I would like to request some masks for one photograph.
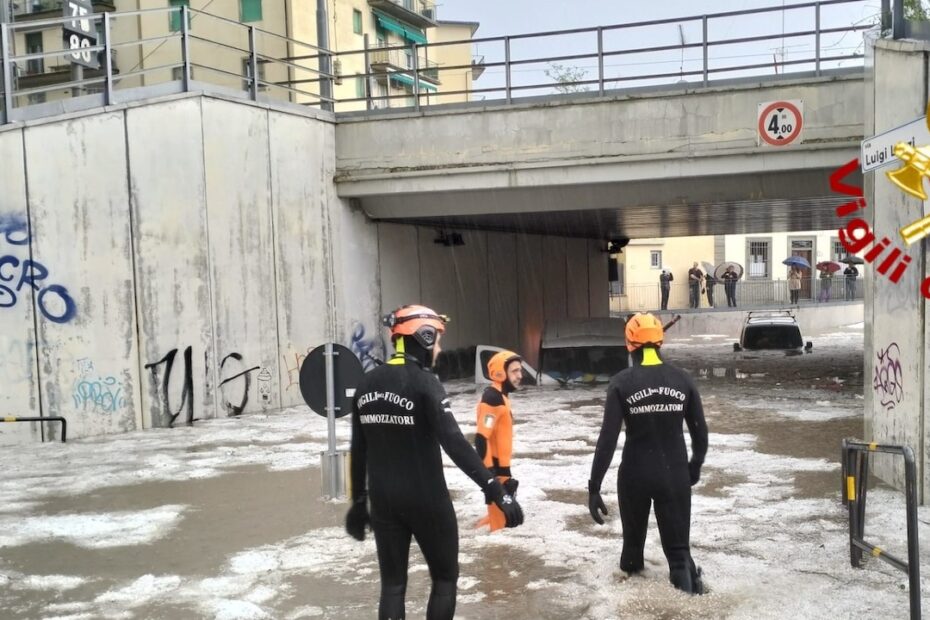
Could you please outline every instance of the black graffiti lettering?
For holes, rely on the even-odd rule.
[[[220,387],[224,397],[224,404],[230,417],[240,415],[247,404],[251,380],[250,373],[260,369],[260,365],[237,373],[224,379],[220,383]],[[239,405],[233,405],[226,397],[226,390],[225,386],[235,380],[243,378],[242,397]],[[224,357],[220,364],[221,371],[226,365],[227,361],[231,359],[235,360],[241,364],[242,360],[242,355],[235,352]]]
[[[6,276],[4,274],[3,267],[8,264],[12,266],[14,271],[20,262],[19,259],[11,255],[0,257],[0,280],[7,282],[12,282],[14,278],[13,274]]]
[[[192,351],[192,347],[188,346],[184,353],[184,361],[185,365],[182,394],[180,406],[175,413],[171,412],[169,393],[169,384],[176,354],[179,350],[173,349],[164,357],[156,362],[144,365],[146,369],[152,370],[154,382],[158,380],[158,374],[157,367],[163,363],[166,365],[164,375],[161,382],[162,402],[164,408],[163,419],[167,419],[167,427],[171,428],[182,411],[186,409],[186,425],[192,425],[195,420],[193,409]]]

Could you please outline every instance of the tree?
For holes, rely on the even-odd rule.
[[[544,70],[545,75],[556,82],[555,89],[560,93],[584,92],[589,90],[587,86],[576,83],[583,81],[588,72],[587,70],[576,67],[563,65],[558,63],[549,63],[549,68]]]
[[[930,9],[927,4],[927,0],[904,0],[904,19],[910,21],[930,21]]]

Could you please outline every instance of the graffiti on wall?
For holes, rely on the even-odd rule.
[[[172,410],[170,398],[169,386],[174,369],[175,359],[178,353],[178,349],[173,349],[160,360],[145,365],[144,368],[152,371],[152,380],[157,384],[159,380],[159,369],[164,364],[161,380],[161,404],[163,408],[163,419],[166,423],[164,426],[171,427],[182,412],[185,412],[185,422],[188,426],[195,422],[193,407],[192,349],[189,345],[184,352],[184,368],[181,375],[183,382],[181,401],[176,411]]]
[[[180,362],[176,363],[179,350],[174,348],[157,361],[144,365],[145,369],[150,370],[153,384],[160,394],[160,405],[162,413],[162,425],[171,428],[180,416],[187,425],[192,425],[198,418],[194,417],[193,361],[192,347],[188,346],[184,351],[183,369]],[[252,386],[251,373],[259,371],[257,376],[261,403],[265,405],[271,402],[272,384],[272,374],[268,369],[261,366],[247,367],[240,352],[232,352],[222,358],[219,366],[220,380],[218,389],[228,416],[237,416],[245,410]],[[180,396],[173,399],[169,388],[173,378],[176,383],[180,381],[182,386]],[[204,353],[205,390],[210,391],[208,354]]]
[[[903,375],[900,360],[900,350],[897,343],[893,342],[886,348],[878,351],[873,380],[873,388],[882,406],[889,411],[893,410],[902,400],[904,396]]]
[[[230,375],[220,381],[220,390],[224,399],[224,405],[229,416],[236,416],[242,413],[248,401],[249,391],[251,383],[250,373],[262,368],[257,366],[243,370],[242,355],[237,352],[233,352],[224,357],[220,364],[221,372],[230,372]],[[233,404],[230,400],[229,393],[233,393],[237,384],[241,391],[241,395],[238,404]],[[238,362],[240,369],[234,369],[235,364],[229,361]],[[229,368],[226,367],[229,362]]]
[[[313,348],[312,346],[308,346],[305,351],[299,353],[293,350],[282,356],[287,374],[286,384],[284,388],[285,392],[293,387],[299,388],[299,374],[302,363]]]
[[[365,372],[369,371],[381,362],[371,354],[376,350],[377,342],[375,338],[366,338],[366,330],[364,324],[355,321],[349,347],[359,359]]]
[[[93,361],[87,358],[82,358],[76,361],[79,374],[73,385],[72,392],[73,401],[77,409],[87,412],[112,413],[125,407],[126,401],[123,395],[123,387],[113,375],[101,376],[95,370]]]
[[[23,297],[28,298],[31,292],[36,293],[36,305],[40,313],[48,320],[57,323],[65,323],[70,321],[76,316],[76,304],[64,286],[47,282],[50,274],[48,268],[43,264],[28,257],[30,237],[28,225],[25,219],[19,216],[0,214],[0,309],[14,307]]]

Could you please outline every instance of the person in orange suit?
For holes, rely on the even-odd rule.
[[[486,388],[477,407],[477,430],[475,438],[475,447],[484,464],[504,487],[506,494],[515,495],[519,482],[512,477],[511,466],[513,427],[513,417],[508,395],[518,389],[522,381],[522,357],[511,351],[499,351],[487,363],[488,375],[493,385]],[[477,527],[489,526],[491,532],[506,527],[505,514],[486,497],[488,515],[479,520]]]

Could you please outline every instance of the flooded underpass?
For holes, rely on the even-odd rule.
[[[473,527],[485,510],[482,493],[448,461],[445,472],[459,519],[461,571],[457,617],[530,619],[839,617],[906,614],[906,576],[876,562],[861,570],[850,569],[838,463],[840,439],[862,434],[862,326],[816,336],[811,354],[735,352],[727,339],[694,337],[669,341],[664,356],[692,373],[702,394],[711,438],[707,460],[693,497],[692,546],[710,592],[702,597],[689,597],[671,589],[654,522],[647,537],[645,572],[631,578],[617,568],[622,540],[615,488],[621,445],[603,485],[608,523],[598,527],[588,515],[586,485],[602,416],[604,385],[529,389],[512,396],[516,420],[513,470],[527,522],[520,528],[490,534]],[[6,476],[0,483],[0,601],[6,618],[327,618],[351,620],[375,617],[379,585],[373,537],[358,544],[341,527],[346,504],[320,500],[319,453],[325,446],[326,421],[300,408],[278,414],[203,422],[192,428],[150,431],[111,438],[9,449]],[[904,521],[903,500],[893,491],[876,487],[869,501],[875,533],[898,545]],[[427,567],[415,545],[410,558],[407,617],[424,617],[429,587]],[[462,431],[471,439],[478,388],[459,380],[448,386]],[[340,442],[348,441],[348,424],[339,422]]]

